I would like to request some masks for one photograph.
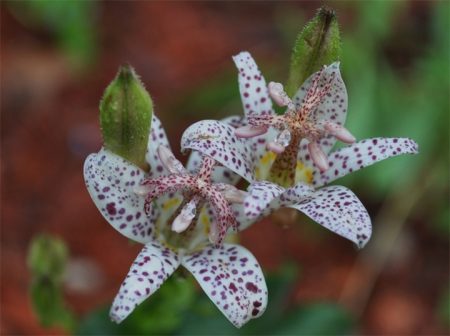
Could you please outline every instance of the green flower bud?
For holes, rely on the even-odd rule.
[[[28,253],[28,265],[34,277],[35,276],[51,278],[56,281],[60,281],[63,276],[68,256],[68,251],[66,245],[62,240],[46,234],[41,234],[33,239]]]
[[[331,9],[324,6],[320,8],[316,15],[304,28],[298,35],[292,52],[290,70],[286,91],[289,96],[293,96],[306,79],[312,74],[320,69],[324,65],[328,65],[340,59],[341,47],[339,29],[335,12]]]
[[[148,170],[148,165],[145,160],[150,130],[153,106],[150,96],[139,79],[132,67],[128,65],[120,66],[117,76],[106,89],[103,97],[100,103],[100,121],[103,139],[104,147],[114,153],[124,158],[145,170]]]

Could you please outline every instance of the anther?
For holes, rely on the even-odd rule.
[[[328,159],[326,155],[323,151],[319,144],[315,142],[310,142],[308,145],[308,150],[310,154],[311,158],[314,163],[319,169],[322,172],[326,171],[329,167]]]
[[[288,106],[292,101],[284,90],[283,84],[275,82],[270,82],[268,85],[269,94],[272,99],[277,105],[282,106]]]
[[[158,155],[162,163],[167,170],[172,174],[182,174],[186,173],[186,170],[179,160],[178,161],[170,150],[166,147],[162,145],[159,145],[157,151]]]
[[[178,233],[180,233],[186,230],[189,226],[196,215],[196,211],[197,201],[193,199],[185,205],[182,209],[180,213],[175,219],[172,224],[172,230]]]
[[[332,122],[326,122],[324,125],[324,129],[330,134],[334,136],[339,140],[345,143],[350,144],[355,143],[356,139],[351,133],[349,130],[342,126]]]
[[[268,128],[267,126],[256,126],[248,125],[246,126],[240,127],[235,130],[235,135],[239,138],[250,138],[261,135],[267,132]]]

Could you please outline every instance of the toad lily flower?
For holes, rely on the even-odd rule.
[[[271,82],[267,85],[256,64],[249,53],[243,52],[233,58],[239,71],[239,84],[246,117],[248,125],[236,129],[236,136],[246,138],[254,137],[266,133],[270,126],[279,132],[273,139],[273,133],[269,135],[266,145],[267,149],[278,155],[272,170],[280,171],[284,174],[289,171],[291,175],[279,177],[280,182],[289,181],[281,184],[292,184],[297,161],[297,156],[301,146],[306,147],[308,153],[314,164],[322,171],[326,171],[329,167],[326,153],[334,144],[336,139],[350,144],[354,142],[355,138],[347,129],[342,126],[345,121],[347,108],[347,93],[339,71],[339,63],[333,63],[310,76],[300,88],[293,99],[289,98],[280,83]],[[277,105],[288,107],[284,115],[278,115],[274,112],[270,97]]]
[[[169,276],[181,265],[191,272],[206,293],[222,312],[237,328],[254,318],[258,318],[264,311],[267,303],[267,289],[262,271],[254,256],[241,246],[222,242],[228,228],[243,229],[250,222],[240,219],[243,215],[242,202],[246,194],[226,183],[235,178],[229,173],[224,174],[225,168],[215,169],[215,161],[209,157],[196,154],[191,157],[186,168],[173,156],[165,133],[158,119],[153,115],[149,144],[146,158],[150,166],[149,173],[105,149],[88,157],[85,162],[84,173],[87,188],[95,204],[106,220],[123,235],[145,245],[135,260],[114,301],[110,314],[113,320],[120,323],[143,301],[156,291]]]
[[[246,163],[253,171],[253,177],[257,180],[270,180],[283,186],[265,181],[253,182],[244,201],[244,211],[250,220],[255,220],[272,212],[281,207],[295,208],[332,231],[351,240],[360,247],[364,246],[371,234],[371,226],[370,219],[364,207],[355,195],[348,189],[340,186],[322,187],[347,174],[393,156],[418,153],[418,146],[413,140],[406,138],[376,138],[363,140],[328,154],[337,139],[347,143],[354,143],[354,138],[343,126],[347,109],[347,96],[345,86],[341,79],[337,62],[312,75],[301,87],[292,101],[287,97],[280,85],[273,83],[268,86],[249,53],[243,52],[233,58],[239,70],[240,90],[245,112],[245,118],[237,116],[229,117],[226,125],[219,122],[205,121],[191,126],[184,134],[197,135],[194,149],[219,160],[217,147],[224,146],[222,142],[239,144],[240,138],[247,138],[247,146],[251,156]],[[232,139],[214,138],[206,129],[213,128],[219,129],[223,135],[234,131],[238,138]],[[278,116],[273,111],[270,97],[281,105],[288,106],[286,115]]]
[[[269,179],[282,185],[288,187],[300,181],[319,187],[347,174],[387,158],[403,154],[417,154],[417,145],[413,140],[405,138],[378,138],[363,140],[354,144],[355,139],[347,129],[343,127],[347,111],[347,92],[339,71],[339,63],[334,63],[311,75],[299,89],[292,101],[284,92],[281,84],[271,83],[267,85],[254,60],[248,52],[242,52],[233,58],[239,71],[239,86],[245,114],[245,118],[231,117],[233,121],[229,123],[236,127],[236,135],[240,137],[250,137],[249,142],[252,149],[253,160],[258,162],[255,166],[255,177],[260,180]],[[288,108],[286,113],[281,116],[274,114],[270,97],[277,103]],[[329,154],[337,139],[351,145]]]

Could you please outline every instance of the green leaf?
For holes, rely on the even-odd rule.
[[[293,96],[301,85],[310,75],[319,70],[323,66],[339,60],[341,51],[339,28],[335,12],[331,9],[326,7],[321,7],[316,15],[304,28],[298,36],[293,48],[288,82],[286,87],[286,91],[289,96]]]
[[[100,121],[104,144],[105,148],[135,164],[145,170],[148,168],[145,159],[149,137],[153,106],[150,96],[139,79],[132,67],[128,65],[120,66],[117,76],[106,89],[103,97],[100,103]]]

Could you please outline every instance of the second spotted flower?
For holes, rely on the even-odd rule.
[[[258,317],[264,312],[267,302],[267,289],[261,268],[252,254],[240,245],[222,243],[229,229],[241,230],[250,222],[244,218],[242,204],[245,194],[229,183],[234,177],[222,167],[215,169],[216,161],[206,155],[193,154],[186,169],[172,154],[165,134],[158,119],[153,116],[147,159],[151,170],[147,172],[105,149],[90,155],[85,161],[84,174],[87,188],[96,206],[108,222],[123,235],[145,245],[134,262],[114,301],[110,315],[114,321],[121,322],[144,300],[154,293],[171,274],[181,265],[191,272],[212,301],[235,326],[240,327],[251,319]],[[240,166],[231,161],[227,166],[238,171]]]

